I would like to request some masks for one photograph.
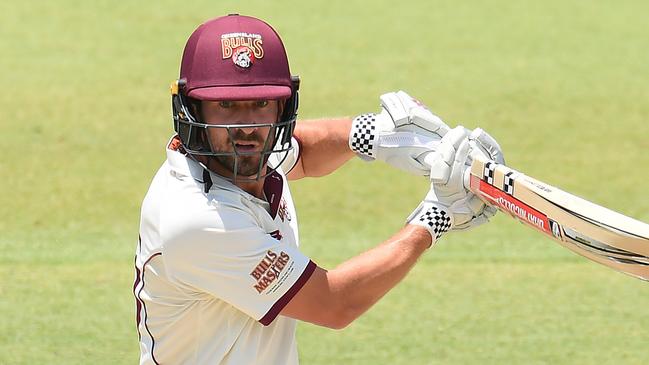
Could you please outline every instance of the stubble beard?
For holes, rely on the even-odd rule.
[[[215,156],[216,161],[229,171],[238,176],[247,177],[255,177],[260,171],[260,162],[262,158],[261,153],[253,155],[237,156]],[[236,162],[236,172],[235,169],[235,160]],[[262,163],[262,167],[265,162]],[[262,175],[263,171],[261,171]]]
[[[222,156],[216,156],[216,160],[229,171],[231,171],[234,175],[244,177],[255,178],[264,174],[265,170],[264,168],[269,155],[264,153],[266,151],[261,151],[253,154]],[[272,143],[272,136],[266,135],[256,134],[248,136],[235,134],[234,139],[240,141],[249,141],[258,143],[260,146],[264,146],[266,138],[270,138]],[[229,136],[228,141],[228,145],[233,144]],[[235,161],[236,163],[236,171],[235,168]]]

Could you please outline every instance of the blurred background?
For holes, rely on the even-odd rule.
[[[300,119],[353,115],[378,110],[378,95],[403,88],[450,124],[484,128],[500,141],[510,167],[642,221],[649,222],[649,198],[646,191],[649,161],[649,28],[646,21],[649,3],[641,1],[371,1],[110,1],[25,1],[0,3],[0,82],[2,86],[0,132],[7,143],[0,158],[0,364],[134,364],[139,356],[132,288],[140,203],[157,168],[165,160],[164,145],[173,132],[168,85],[178,76],[180,59],[186,38],[204,20],[233,12],[260,17],[275,27],[285,42],[293,73],[302,76]],[[301,324],[297,330],[301,364],[644,364],[649,363],[649,285],[584,259],[501,214],[489,224],[466,233],[450,234],[422,258],[410,275],[367,314],[342,332]],[[291,184],[297,206],[303,250],[322,266],[330,268],[390,237],[428,190],[425,179],[405,175],[385,165],[354,160],[329,177],[297,181]]]

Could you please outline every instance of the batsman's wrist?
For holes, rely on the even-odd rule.
[[[447,209],[441,205],[423,201],[407,219],[407,223],[424,227],[431,235],[434,239],[436,241],[445,233],[451,229],[453,225],[453,217]]]

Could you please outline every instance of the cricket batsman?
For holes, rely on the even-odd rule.
[[[179,79],[171,86],[174,133],[166,147],[166,159],[153,179],[142,205],[139,241],[136,248],[134,293],[136,301],[141,364],[298,364],[298,354],[295,336],[297,320],[340,330],[358,318],[406,276],[421,255],[449,231],[464,230],[486,222],[496,211],[464,188],[465,170],[476,153],[501,162],[503,157],[497,142],[482,130],[450,129],[443,121],[403,91],[381,95],[381,112],[363,114],[357,117],[297,122],[299,79],[290,73],[288,58],[282,40],[271,26],[256,18],[233,14],[204,22],[189,37],[182,56]],[[356,155],[365,161],[381,160],[401,170],[431,179],[430,189],[406,221],[405,226],[386,241],[330,270],[321,267],[300,251],[297,216],[287,180],[328,175]]]

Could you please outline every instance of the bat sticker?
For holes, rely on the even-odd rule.
[[[496,168],[497,164],[496,164],[492,162],[488,162],[484,165],[484,169],[483,176],[485,181],[490,184],[493,185],[494,181],[494,175]]]
[[[550,229],[553,236],[558,239],[561,240],[562,238],[560,225],[556,222],[550,219],[548,219],[550,225]]]
[[[516,177],[514,171],[511,171],[504,175],[503,189],[507,194],[514,195],[514,181]]]

